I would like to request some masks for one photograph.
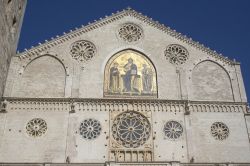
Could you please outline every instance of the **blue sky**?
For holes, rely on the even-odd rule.
[[[61,35],[65,32],[69,32],[70,29],[81,26],[105,16],[128,7],[129,6],[137,11],[142,13],[177,31],[182,33],[224,55],[231,59],[235,59],[241,63],[241,65],[244,81],[248,96],[250,97],[250,75],[249,77],[250,62],[250,0],[93,0],[89,1],[85,0],[29,0],[27,6],[19,43],[18,50],[22,51],[27,48],[38,45],[38,42],[43,42],[57,35]]]

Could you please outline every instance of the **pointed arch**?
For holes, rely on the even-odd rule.
[[[143,97],[150,98],[157,98],[157,73],[155,68],[153,64],[149,58],[142,53],[136,50],[132,49],[126,49],[116,53],[110,58],[106,64],[104,72],[104,97],[133,98],[139,98]]]
[[[205,60],[196,65],[192,73],[192,82],[193,100],[201,100],[220,101],[234,101],[231,82],[228,72],[220,65],[219,64],[209,60]]]
[[[64,97],[64,93],[66,78],[66,71],[64,65],[55,57],[48,55],[44,55],[34,59],[29,63],[27,64],[19,82],[15,84],[14,89],[12,96],[19,97],[46,97],[50,98],[57,97]]]

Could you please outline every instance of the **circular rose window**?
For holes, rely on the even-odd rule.
[[[80,129],[80,134],[84,139],[91,140],[96,138],[100,135],[101,131],[101,126],[100,122],[94,119],[85,119],[80,125],[79,131]]]
[[[179,136],[180,138],[183,132],[183,128],[182,125],[178,122],[174,121],[168,121],[164,126],[164,132],[166,137],[171,140],[175,140],[179,138]]]
[[[147,118],[139,113],[131,111],[127,112],[125,112],[121,114],[116,117],[113,123],[112,129],[112,133],[113,137],[117,142],[125,147],[130,148],[136,148],[144,144],[149,138],[151,129],[150,124]]]
[[[119,28],[118,33],[119,37],[125,41],[129,43],[139,41],[142,37],[142,29],[138,26],[134,24],[128,23],[123,25]]]
[[[43,119],[37,118],[35,118],[31,120],[27,123],[26,127],[26,131],[29,136],[34,137],[39,137],[45,134],[47,130],[47,124]]]
[[[81,62],[84,61],[88,61],[93,58],[96,52],[96,49],[93,43],[90,42],[85,40],[79,40],[81,41],[77,41],[71,45],[71,49],[70,52],[73,58]]]
[[[220,122],[216,122],[212,124],[211,129],[211,133],[213,137],[217,140],[222,140],[226,139],[229,135],[229,129],[224,123]]]
[[[184,64],[188,59],[189,54],[187,50],[182,46],[176,44],[172,44],[168,46],[167,47],[165,51],[165,56],[169,61],[171,63],[177,65]]]

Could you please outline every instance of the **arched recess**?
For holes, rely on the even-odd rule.
[[[150,60],[143,54],[137,51],[130,49],[126,49],[115,54],[109,59],[105,67],[104,80],[104,97],[133,98],[139,98],[144,97],[151,98],[157,98],[157,75],[156,70],[154,66]]]
[[[12,96],[17,97],[36,97],[41,98],[45,97],[47,98],[60,97],[64,97],[64,96],[66,73],[65,69],[62,63],[56,58],[52,56],[48,55],[44,55],[37,58],[31,61],[26,67],[21,77],[20,82],[16,83],[14,87],[15,91],[14,89]]]
[[[210,61],[206,61],[200,62],[194,69],[192,73],[192,86],[193,100],[198,100],[219,101],[232,101],[234,100],[233,95],[230,77],[229,76],[225,69],[221,66],[214,62]]]

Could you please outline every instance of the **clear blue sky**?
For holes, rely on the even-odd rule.
[[[241,67],[248,96],[250,99],[250,76],[249,72],[250,66],[250,0],[29,0],[27,6],[18,49],[22,52],[24,48],[29,48],[33,45],[36,46],[38,42],[42,43],[47,40],[70,30],[93,21],[110,14],[128,7],[129,6],[138,11],[168,26],[177,31],[182,33],[205,45],[230,58],[241,62]]]

